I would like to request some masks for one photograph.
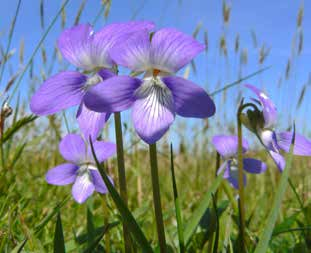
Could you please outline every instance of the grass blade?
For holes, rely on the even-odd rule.
[[[282,174],[279,185],[276,192],[272,207],[267,220],[263,231],[260,236],[258,245],[257,246],[254,252],[255,253],[266,253],[269,245],[270,239],[272,236],[273,230],[278,216],[282,201],[286,191],[289,174],[289,169],[292,167],[293,150],[295,138],[295,130],[294,130],[291,147],[290,150],[289,154],[287,155],[286,164],[285,168]]]
[[[110,181],[102,165],[99,163],[94,150],[93,144],[91,138],[90,141],[92,153],[98,169],[107,187],[110,194],[120,213],[123,222],[126,223],[129,229],[136,241],[140,246],[143,250],[143,252],[153,252],[151,247],[149,243],[144,234],[140,228],[132,214],[129,210],[126,205],[121,198],[119,194],[116,190],[113,185]]]
[[[185,227],[184,233],[185,239],[185,244],[187,245],[190,241],[192,236],[200,221],[202,217],[209,205],[211,200],[212,200],[212,194],[215,194],[222,181],[223,177],[223,175],[221,172],[214,181],[209,189],[205,194],[200,202],[198,206],[188,221]]]
[[[215,92],[210,93],[210,96],[214,96],[222,92],[239,84],[244,81],[261,73],[271,68],[270,67],[269,65],[268,67],[262,68],[253,73],[250,74],[235,81],[235,82],[228,84],[221,88],[214,91]]]
[[[181,214],[180,204],[178,194],[176,182],[174,167],[174,159],[173,148],[172,143],[170,147],[171,157],[171,167],[172,181],[174,196],[175,210],[177,223],[178,237],[179,241],[180,253],[181,253],[185,252],[184,239],[183,228],[183,224]]]
[[[65,244],[64,239],[62,226],[60,212],[58,212],[56,224],[54,238],[54,253],[64,253],[66,252],[65,248]]]
[[[8,103],[10,104],[10,103],[16,92],[27,70],[32,64],[34,58],[38,50],[39,50],[45,39],[56,22],[59,16],[61,15],[62,11],[65,7],[68,4],[69,0],[65,0],[61,7],[51,22],[47,29],[38,43],[30,58],[27,63],[22,72],[19,78],[9,99]]]
[[[4,132],[2,140],[2,144],[9,140],[14,134],[18,132],[19,129],[28,124],[32,122],[39,117],[33,115],[29,115],[29,116],[24,117],[17,121],[10,127]]]

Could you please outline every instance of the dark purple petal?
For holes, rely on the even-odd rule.
[[[296,133],[295,136],[294,150],[293,153],[294,155],[307,156],[311,156],[311,141],[301,135]],[[293,133],[291,132],[281,132],[277,134],[278,143],[279,147],[285,151],[285,152],[289,152],[291,144]]]
[[[154,68],[167,72],[172,73],[176,72],[187,64],[199,53],[204,50],[205,46],[196,41],[193,37],[183,33],[175,29],[171,28],[165,28],[158,31],[153,35],[151,43],[150,59],[152,63]]]
[[[74,182],[76,177],[78,168],[75,164],[65,163],[66,164],[62,164],[51,169],[46,173],[46,180],[49,184],[58,185],[65,185],[70,184]]]
[[[265,128],[270,128],[274,126],[277,120],[277,111],[275,106],[271,99],[262,91],[255,87],[255,86],[249,84],[245,85],[245,86],[254,92],[257,96],[262,106],[265,124]]]
[[[212,116],[215,112],[215,105],[213,101],[205,91],[204,89],[190,81],[179,77],[170,76],[162,78],[163,81],[168,87],[172,92],[175,106],[176,113],[181,116],[186,117],[202,118],[206,118]]]
[[[59,149],[61,154],[65,160],[72,162],[76,164],[80,164],[84,162],[86,157],[86,144],[80,135],[74,134],[67,134],[61,141],[59,145]]]
[[[89,137],[91,137],[93,141],[97,138],[100,132],[103,128],[105,124],[105,122],[109,119],[110,113],[101,113],[95,112],[89,109],[82,103],[79,108],[77,115],[77,119],[79,126],[80,129],[84,136],[86,140],[89,140]]]
[[[239,176],[238,169],[237,167],[232,165],[232,161],[228,161],[227,166],[225,170],[224,175],[223,177],[228,180],[231,185],[232,186],[236,189],[240,188],[239,187]],[[243,182],[245,186],[247,181],[245,174],[243,174]]]
[[[94,143],[93,141],[93,145],[96,156],[99,162],[102,162],[106,160],[116,154],[116,146],[114,143],[108,142],[99,141],[95,141]],[[89,146],[88,151],[87,160],[94,163],[95,161],[92,153],[91,146]]]
[[[89,89],[84,97],[84,102],[86,106],[90,109],[94,111],[101,112],[115,112],[122,111],[128,109],[132,105],[135,100],[134,92],[139,86],[141,82],[139,79],[126,76],[117,76],[108,79],[100,83]]]
[[[163,136],[173,122],[175,117],[173,101],[172,95],[168,88],[157,85],[152,84],[153,80],[149,80],[144,83],[137,90],[135,94],[137,99],[134,103],[132,109],[132,117],[135,129],[138,134],[143,140],[149,144],[155,143],[157,141]]]
[[[286,163],[284,157],[280,154],[276,152],[269,150],[269,152],[272,158],[280,171],[281,173],[285,168]]]
[[[220,155],[225,158],[235,157],[238,151],[238,137],[236,136],[218,135],[213,137],[212,142],[215,148]],[[249,148],[248,142],[243,138],[242,141],[242,145],[243,153],[247,151]]]
[[[144,32],[139,32],[132,36],[127,39],[113,48],[110,52],[112,59],[118,64],[126,67],[134,71],[145,71],[152,68],[150,61],[150,36],[148,31],[142,31]]]
[[[97,74],[104,80],[108,79],[112,77],[116,76],[116,74],[110,70],[106,69],[102,69],[98,71]]]
[[[100,193],[104,194],[108,193],[108,190],[98,170],[90,170],[90,172],[92,176],[93,183],[95,187],[95,190]],[[109,178],[112,184],[113,182],[111,178],[110,178]]]
[[[250,158],[244,158],[243,161],[243,166],[244,170],[250,173],[257,174],[265,172],[267,168],[267,165],[259,160]]]
[[[87,79],[87,77],[78,72],[72,71],[65,71],[55,75],[45,81],[36,92],[31,99],[30,106],[32,112],[37,115],[48,115],[53,114],[67,108],[80,104],[84,94],[83,87]]]
[[[77,176],[75,182],[72,187],[72,194],[74,198],[78,203],[82,203],[86,201],[86,199],[92,195],[95,189],[95,187],[92,181],[92,180],[91,176],[89,172],[84,172]]]

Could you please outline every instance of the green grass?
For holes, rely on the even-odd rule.
[[[59,140],[70,130],[76,129],[68,113],[44,118],[36,118],[24,111],[23,107],[29,103],[29,98],[16,103],[12,115],[6,119],[1,139],[0,188],[0,253],[37,252],[121,252],[124,247],[122,225],[125,216],[131,232],[134,252],[140,252],[140,247],[144,247],[147,253],[151,248],[157,253],[159,249],[158,238],[153,208],[152,187],[149,163],[148,146],[138,139],[131,126],[126,123],[123,125],[128,202],[128,210],[122,202],[118,193],[111,186],[107,195],[94,194],[85,204],[79,205],[71,198],[71,186],[58,187],[46,184],[45,175],[48,169],[64,162],[58,151]],[[168,252],[224,252],[238,252],[239,244],[239,221],[236,197],[239,192],[232,188],[220,177],[215,177],[215,154],[211,147],[211,135],[222,126],[221,115],[208,121],[204,120],[193,126],[179,120],[169,131],[179,137],[179,146],[174,147],[174,159],[171,158],[170,139],[166,135],[158,144],[158,157],[159,179],[165,232]],[[248,185],[244,188],[245,196],[246,244],[249,252],[253,252],[259,244],[258,252],[271,252],[278,253],[311,251],[311,207],[310,194],[311,176],[310,171],[311,159],[294,157],[290,167],[283,178],[266,152],[259,147],[247,155],[261,159],[267,163],[268,169],[263,175],[248,175]],[[66,25],[66,5],[69,1],[63,1],[58,12],[51,17],[51,23],[44,27],[44,12],[41,12],[42,36],[22,70],[11,82],[7,93],[12,101],[22,81],[27,79],[30,85],[29,96],[46,77],[38,70],[33,69],[33,63],[40,48],[44,53],[44,41],[55,24],[62,18],[62,26]],[[237,85],[251,77],[264,74],[267,69],[259,67],[243,77],[239,75],[233,83],[220,85],[211,95],[216,96],[223,96],[217,105],[230,105],[225,101],[228,88],[239,90]],[[119,189],[117,157],[103,163],[103,168],[114,180],[116,189]],[[110,9],[111,1],[102,1],[103,5],[94,16],[93,23],[99,22],[103,16],[108,17]],[[19,9],[19,5],[8,36],[8,45],[5,49],[6,64],[10,64],[9,50]],[[110,124],[102,132],[103,139],[113,139],[114,130]],[[55,62],[57,50],[52,59],[45,59],[44,69],[49,71]],[[87,6],[82,0],[76,16],[72,21],[78,20]],[[236,127],[232,121],[222,132],[234,133]],[[186,77],[190,71],[195,72],[196,67],[194,63],[184,71]],[[2,63],[0,70],[0,76],[10,68]],[[201,24],[195,28],[194,35],[200,34]],[[44,1],[40,1],[40,10],[43,10]],[[61,68],[66,68],[66,64],[60,64]],[[287,176],[291,180],[288,185]],[[184,137],[189,133],[190,137]]]

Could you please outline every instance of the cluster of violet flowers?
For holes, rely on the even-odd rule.
[[[40,116],[54,114],[73,106],[78,107],[76,116],[81,134],[69,134],[62,139],[59,148],[60,152],[67,163],[58,166],[48,171],[46,178],[48,183],[58,185],[65,185],[73,183],[72,194],[75,200],[80,203],[84,202],[94,191],[101,193],[107,193],[107,189],[99,173],[90,150],[90,141],[92,141],[97,158],[101,162],[113,156],[116,151],[116,146],[112,143],[98,140],[99,134],[112,113],[120,112],[131,109],[131,116],[135,130],[141,139],[151,145],[157,142],[168,130],[177,115],[184,117],[199,118],[208,118],[215,114],[215,105],[213,101],[203,88],[190,81],[175,75],[179,70],[193,60],[195,56],[204,50],[204,45],[200,43],[190,36],[172,28],[165,28],[155,31],[155,25],[148,21],[135,21],[131,22],[110,24],[95,33],[90,25],[78,25],[62,32],[58,41],[58,46],[63,56],[79,70],[72,71],[63,71],[47,79],[32,97],[30,106],[33,113]],[[275,132],[277,117],[276,107],[266,94],[252,85],[246,85],[257,97],[252,99],[257,109],[245,115],[245,126],[255,133],[278,167],[282,171],[285,166],[285,161],[280,150],[288,152],[293,134],[289,132]],[[212,139],[212,143],[224,161],[217,173],[224,172],[223,177],[227,179],[233,187],[238,188],[238,168],[237,164],[238,142],[237,136],[217,135]],[[296,133],[294,155],[311,156],[311,141]],[[251,173],[262,173],[267,169],[267,165],[259,160],[251,158],[243,158],[243,166],[245,171]],[[134,73],[139,74],[140,78],[127,75],[117,75],[117,66],[126,67]],[[242,139],[243,154],[249,149],[247,140]],[[244,174],[244,184],[246,179]]]
[[[46,176],[47,183],[61,185],[73,183],[72,193],[75,200],[80,203],[84,202],[95,190],[101,193],[106,193],[107,191],[91,156],[89,145],[90,141],[94,142],[95,153],[99,155],[100,163],[115,154],[115,146],[111,143],[97,141],[98,135],[112,113],[120,112],[131,108],[133,124],[138,135],[148,144],[155,144],[167,131],[177,115],[184,117],[205,118],[212,116],[215,112],[215,104],[204,89],[188,80],[175,76],[176,72],[190,62],[196,55],[204,50],[204,46],[190,36],[171,28],[164,28],[151,33],[155,27],[153,23],[148,21],[135,21],[123,23],[114,23],[107,26],[95,33],[90,25],[78,25],[62,32],[58,41],[58,47],[63,56],[79,70],[73,71],[63,71],[47,79],[40,87],[32,97],[30,105],[32,112],[40,116],[53,114],[74,106],[78,107],[76,117],[82,135],[69,134],[60,142],[60,153],[69,162],[51,169]],[[125,75],[117,76],[117,65],[124,66],[133,71],[141,74],[141,79]]]

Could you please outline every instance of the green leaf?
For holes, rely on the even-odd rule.
[[[56,224],[54,236],[54,253],[64,253],[66,252],[65,248],[65,244],[64,239],[62,226],[60,212],[58,212]]]
[[[128,229],[129,229],[137,243],[142,248],[144,252],[153,252],[151,247],[149,243],[144,234],[140,228],[132,214],[127,207],[113,185],[110,181],[102,165],[99,163],[94,150],[93,144],[91,138],[90,141],[92,153],[98,169],[104,181],[113,200],[115,204],[121,215],[122,221],[127,224]]]
[[[11,252],[12,253],[18,253],[22,252],[23,249],[26,244],[26,243],[28,240],[29,239],[25,239],[17,245]]]
[[[175,209],[177,224],[178,235],[180,251],[181,253],[185,252],[184,239],[183,228],[183,224],[181,215],[181,211],[180,206],[178,194],[176,182],[174,167],[174,157],[172,143],[170,147],[171,155],[171,169],[172,181],[174,197]]]
[[[52,218],[60,211],[61,207],[62,207],[66,204],[70,197],[68,195],[63,201],[58,204],[53,208],[52,212],[47,215],[35,228],[35,233],[39,233]]]
[[[264,228],[260,236],[258,245],[257,246],[254,252],[255,253],[266,253],[269,245],[270,239],[272,235],[275,224],[280,210],[282,201],[286,191],[289,174],[289,171],[292,165],[293,151],[295,135],[295,128],[294,131],[290,151],[286,159],[286,165],[281,177],[278,188],[277,188],[274,200],[271,207],[271,211],[270,212]]]
[[[191,238],[197,227],[198,226],[201,219],[208,207],[212,198],[212,194],[216,194],[215,193],[222,182],[223,176],[222,172],[213,182],[211,186],[207,192],[205,194],[201,200],[198,206],[189,219],[185,227],[184,233],[186,246],[189,242],[190,242]]]
[[[298,216],[300,213],[301,212],[297,212],[292,215],[284,219],[281,223],[276,226],[275,227],[273,231],[272,236],[274,236],[280,233],[281,233],[287,229],[290,229],[296,221]]]
[[[4,132],[2,139],[2,143],[4,143],[10,139],[14,134],[18,132],[21,128],[37,119],[38,117],[33,115],[29,115],[29,116],[24,117],[17,121],[10,127]]]
[[[94,237],[95,231],[93,220],[93,214],[89,206],[87,206],[87,228],[88,242],[88,246],[92,245],[93,241],[94,241]]]

